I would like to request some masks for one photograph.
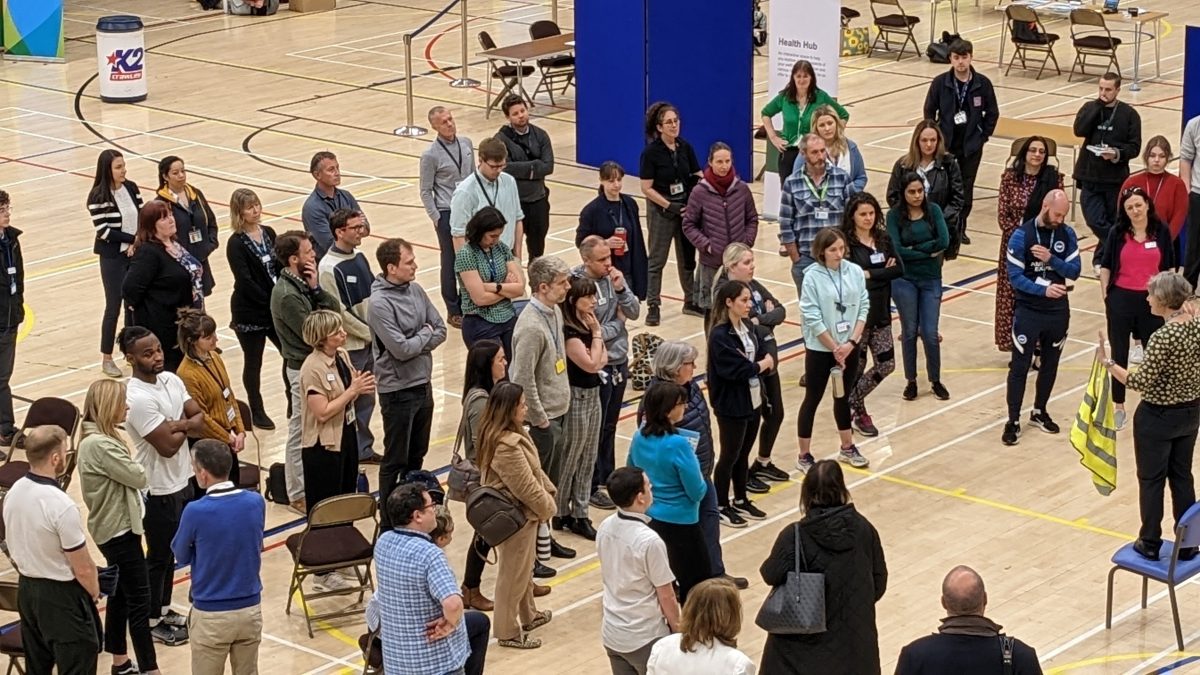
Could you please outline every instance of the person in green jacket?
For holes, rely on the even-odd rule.
[[[133,458],[117,428],[127,420],[126,385],[120,380],[104,379],[92,383],[86,394],[82,426],[83,438],[79,446],[77,458],[83,498],[88,510],[87,528],[110,566],[116,566],[118,571],[118,587],[108,600],[105,625],[104,649],[112,655],[113,673],[128,675],[135,673],[159,673],[150,625],[150,594],[147,565],[143,547],[142,499],[140,491],[148,488],[148,478],[142,465]],[[126,643],[127,629],[138,661],[136,665],[129,658]]]
[[[811,131],[811,114],[822,105],[831,105],[842,120],[849,120],[849,113],[826,92],[818,88],[816,75],[811,62],[799,59],[793,66],[788,84],[761,111],[763,126],[771,143],[779,150],[778,171],[781,182],[791,175],[799,153],[797,146],[799,139]],[[782,112],[783,130],[776,131],[772,118]]]

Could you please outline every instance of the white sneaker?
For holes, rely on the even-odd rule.
[[[1144,357],[1144,347],[1140,344],[1134,344],[1130,350],[1128,359],[1131,364],[1142,364]]]
[[[319,592],[344,591],[353,588],[352,584],[342,576],[336,573],[329,573],[321,575],[315,575],[313,587],[314,591]]]
[[[1125,428],[1127,421],[1127,414],[1125,410],[1119,409],[1114,409],[1114,420],[1117,431],[1122,430]]]

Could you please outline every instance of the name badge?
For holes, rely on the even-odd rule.
[[[226,416],[229,423],[233,422],[236,416],[235,410],[231,407],[227,407]]]
[[[828,209],[815,209],[814,212],[814,218],[821,220],[828,220],[830,213]]]
[[[229,398],[231,394],[231,390],[227,387],[222,390],[222,397],[226,399],[228,399]]]
[[[566,369],[566,363],[564,358],[558,358],[555,363],[555,368],[556,374],[562,374]]]
[[[189,231],[189,235],[188,238],[190,243],[195,244],[200,243],[203,238],[203,233],[199,230],[194,229]]]
[[[1145,249],[1157,249],[1157,241],[1147,241],[1144,245]],[[10,268],[10,274],[13,272]]]
[[[261,262],[265,264],[269,264],[271,261],[271,257],[273,257],[269,254],[263,254],[260,258]]]
[[[967,120],[967,114],[963,111],[959,111],[953,118],[955,125],[961,125],[966,124]]]
[[[973,106],[977,108],[983,105],[981,96],[974,96],[973,99]]]
[[[835,328],[836,332],[841,333],[847,333],[850,329],[850,323],[846,321],[841,321],[836,324]]]
[[[327,373],[326,377],[327,381],[331,382],[335,382],[336,375],[333,373]]]
[[[1051,281],[1044,277],[1038,277],[1034,279],[1036,285],[1044,287],[1048,287],[1051,285]]]
[[[881,252],[875,252],[870,255],[870,262],[873,264],[881,264],[885,262],[885,254]]]
[[[670,184],[669,191],[672,196],[679,195],[683,194],[684,190],[684,186],[682,182],[675,182]]]
[[[348,425],[356,423],[356,416],[354,407],[353,403],[349,405],[347,405],[345,415],[345,423]]]
[[[598,306],[602,306],[606,305],[608,300],[606,296],[602,291],[600,285],[596,282],[597,298],[596,303]]]
[[[356,275],[347,275],[346,279],[348,284],[355,284],[357,283],[357,279]]]

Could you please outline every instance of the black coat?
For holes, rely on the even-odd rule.
[[[136,325],[146,327],[159,338],[168,362],[182,357],[177,348],[177,313],[179,309],[194,306],[192,277],[182,265],[174,259],[161,243],[151,241],[139,245],[132,259],[124,280],[122,294],[128,310],[127,325]]]
[[[965,191],[961,171],[957,161],[951,154],[946,153],[925,176],[930,186],[925,198],[940,207],[949,230],[956,231],[959,214],[964,203]],[[914,171],[903,166],[903,157],[894,164],[887,190],[887,201],[889,208],[894,209],[904,205],[903,178],[908,173]]]
[[[851,504],[827,509],[815,509],[800,521],[801,545],[807,571],[825,574],[826,633],[811,635],[767,635],[759,675],[869,675],[881,673],[875,606],[886,590],[887,572],[883,551],[877,531]],[[779,535],[769,557],[759,569],[764,582],[774,587],[785,583],[788,572],[795,570],[795,528],[790,523]]]
[[[25,319],[24,300],[25,280],[22,250],[19,241],[22,231],[10,226],[5,231],[6,239],[0,245],[0,330],[16,330]],[[7,270],[12,267],[15,271],[11,276]]]
[[[902,276],[904,268],[901,260],[896,254],[885,235],[877,238],[875,242],[876,249],[871,249],[856,240],[850,243],[849,259],[871,275],[866,280],[866,286],[869,296],[870,307],[865,326],[875,328],[888,325],[891,320],[891,281]],[[884,253],[883,262],[874,262],[871,256],[876,253]],[[889,259],[897,261],[890,267],[886,266]]]
[[[1097,99],[1083,104],[1076,116],[1073,126],[1074,134],[1085,139],[1084,146],[1106,144],[1118,150],[1119,154],[1116,162],[1102,158],[1081,147],[1074,168],[1073,177],[1076,182],[1112,185],[1121,185],[1130,174],[1129,162],[1137,157],[1141,149],[1142,127],[1139,113],[1129,104],[1119,101],[1110,110]]]
[[[628,285],[640,300],[645,300],[648,286],[648,260],[645,240],[640,221],[639,208],[635,200],[629,196],[622,193],[621,202],[624,215],[623,222],[626,232],[628,251],[623,255],[612,255],[612,264],[624,274]],[[606,239],[613,236],[617,225],[609,215],[607,199],[601,187],[598,196],[584,207],[580,214],[575,240],[577,247],[587,236],[596,235]]]
[[[1003,659],[1000,639],[995,637],[937,633],[919,639],[902,648],[894,675],[1003,675]],[[1041,675],[1042,671],[1035,650],[1019,640],[1014,640],[1013,655],[1013,675]]]
[[[188,184],[187,189],[191,191],[187,210],[175,200],[174,196],[166,186],[158,191],[157,198],[171,204],[176,224],[176,240],[203,265],[203,293],[207,298],[212,292],[215,282],[209,261],[209,257],[219,246],[218,236],[219,230],[217,219],[202,192]]]
[[[248,238],[242,234],[233,234],[227,242],[226,254],[234,279],[234,287],[230,302],[232,324],[272,327],[270,297],[275,281],[252,248]],[[273,251],[276,238],[275,230],[267,226],[261,226],[266,247]],[[272,261],[273,268],[277,276],[280,268],[278,261]]]
[[[767,352],[760,339],[756,330],[750,330],[749,334],[755,342],[755,361],[751,362],[746,355],[742,340],[728,322],[714,327],[709,335],[706,372],[712,411],[719,417],[745,417],[755,414],[750,393],[750,380],[760,375],[758,363]]]
[[[999,119],[999,109],[993,85],[987,77],[971,68],[972,75],[965,102],[967,118],[962,150],[963,156],[970,156],[982,151],[984,145],[994,132]],[[955,126],[954,119],[958,109],[956,78],[952,69],[933,78],[924,105],[924,118],[937,121],[948,148],[954,135]]]

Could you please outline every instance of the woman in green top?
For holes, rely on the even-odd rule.
[[[797,145],[800,138],[811,131],[811,115],[821,105],[831,105],[842,120],[849,120],[849,113],[826,92],[818,88],[816,75],[811,63],[806,60],[799,60],[793,65],[787,86],[761,110],[763,126],[770,141],[779,151],[778,170],[781,182],[791,175],[799,153]],[[784,126],[780,132],[775,129],[772,118],[781,112]]]
[[[83,438],[78,449],[78,462],[83,498],[89,512],[87,523],[89,531],[109,565],[118,568],[118,584],[115,593],[109,597],[106,612],[104,647],[112,656],[114,674],[159,673],[150,626],[150,592],[147,566],[143,549],[142,500],[140,491],[147,488],[148,480],[143,466],[134,460],[118,429],[127,420],[126,385],[121,381],[106,379],[93,382],[86,393],[82,427]],[[137,657],[137,666],[128,657],[126,641],[127,628]]]
[[[951,397],[940,381],[940,346],[938,330],[942,292],[942,272],[943,254],[949,244],[949,232],[941,208],[926,197],[924,180],[917,172],[909,172],[902,180],[904,203],[890,210],[887,216],[888,235],[903,263],[904,271],[902,276],[892,281],[892,296],[900,318],[904,374],[907,381],[903,394],[905,401],[917,398],[916,373],[916,343],[919,336],[923,342],[927,369],[933,393],[941,401]]]

